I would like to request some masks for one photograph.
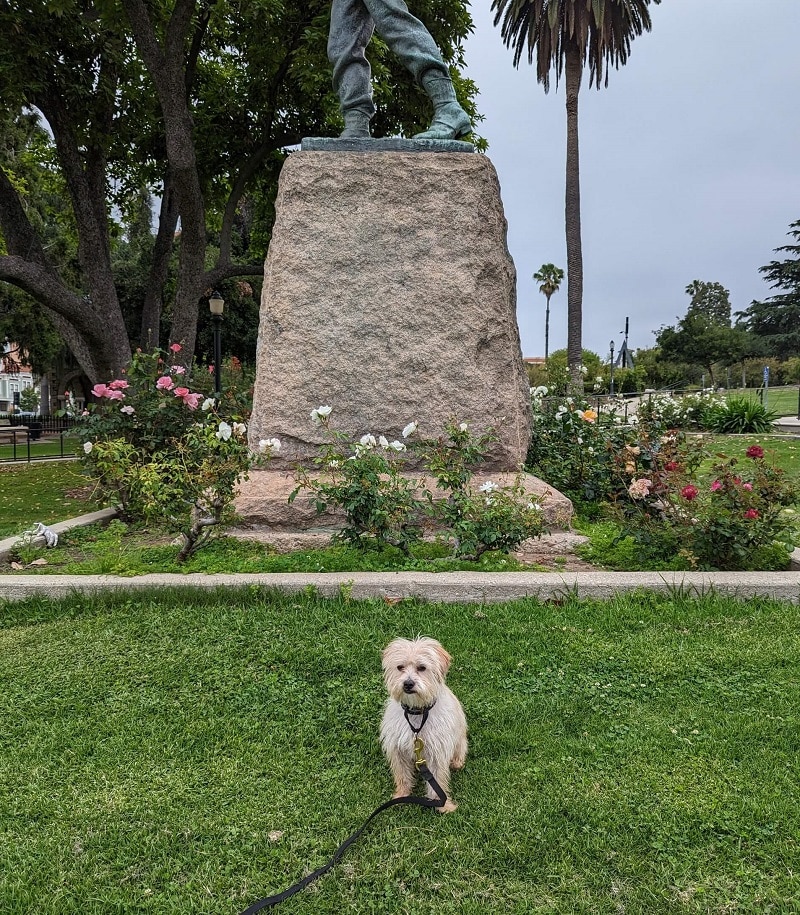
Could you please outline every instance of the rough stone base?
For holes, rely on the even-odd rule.
[[[293,502],[289,504],[289,497],[297,485],[293,473],[277,470],[252,471],[249,479],[242,484],[236,502],[236,509],[240,518],[239,533],[249,530],[290,536],[300,532],[313,531],[323,537],[328,536],[343,525],[343,513],[335,511],[318,514],[309,492],[301,490]],[[568,498],[541,480],[529,474],[523,474],[521,478],[526,494],[541,503],[546,523],[550,530],[568,530],[573,513],[572,503]],[[472,481],[475,488],[490,480],[500,485],[509,485],[517,478],[515,474],[480,473],[473,476]],[[422,487],[434,491],[436,486],[433,478],[421,474],[405,473],[406,478],[420,481]]]
[[[499,439],[486,457],[488,469],[513,471],[523,465],[530,439],[530,403],[528,382],[522,361],[516,317],[515,269],[506,246],[506,224],[496,172],[486,156],[444,152],[296,152],[289,157],[281,173],[274,228],[265,269],[257,354],[257,373],[249,435],[254,450],[262,439],[280,438],[283,447],[270,466],[286,470],[317,455],[325,434],[311,423],[310,412],[321,405],[332,406],[331,427],[357,439],[367,432],[396,440],[407,423],[417,422],[423,438],[439,437],[448,421],[469,422],[476,434],[493,427]]]

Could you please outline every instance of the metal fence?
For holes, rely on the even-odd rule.
[[[53,434],[66,431],[73,427],[77,421],[73,418],[66,416],[12,413],[5,415],[0,414],[0,422],[7,422],[10,427],[28,427],[33,432],[37,431],[41,434]],[[4,427],[0,426],[0,431]]]
[[[0,426],[0,463],[19,462],[32,462],[32,461],[75,457],[75,440],[70,438],[68,430],[54,431],[37,430],[10,426]]]

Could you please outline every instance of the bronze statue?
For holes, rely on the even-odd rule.
[[[369,123],[375,112],[371,83],[371,69],[364,53],[374,31],[378,33],[430,96],[434,106],[434,117],[429,129],[416,135],[415,139],[452,140],[470,134],[472,127],[469,116],[458,103],[449,71],[432,37],[423,23],[411,14],[404,0],[333,0],[331,24],[328,45],[328,56],[333,66],[333,84],[338,95],[345,123],[342,139],[370,138]]]

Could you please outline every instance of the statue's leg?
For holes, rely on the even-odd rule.
[[[365,51],[374,31],[374,22],[363,0],[333,0],[328,45],[328,56],[333,68],[333,86],[339,97],[341,109],[345,120],[345,129],[340,136],[347,138],[370,137],[369,124],[375,112],[372,93],[370,65],[366,58]]]
[[[470,133],[472,128],[469,116],[461,107],[457,100],[449,71],[432,37],[423,23],[410,12],[404,0],[362,0],[375,23],[376,30],[426,91],[434,104],[434,117],[430,128],[416,137],[423,139],[454,139]]]

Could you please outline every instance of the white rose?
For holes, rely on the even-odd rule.
[[[398,440],[394,440],[396,441],[391,442],[388,447],[394,451],[401,452],[406,450],[406,445]]]
[[[233,430],[236,434],[243,435],[246,433],[247,428],[246,424],[234,422],[233,426]]]
[[[382,449],[389,449],[389,444],[388,440],[384,435],[380,435],[378,439],[378,443]]]
[[[377,441],[373,435],[369,433],[361,436],[360,443],[363,447],[368,449],[376,447]]]
[[[488,481],[480,486],[480,491],[487,493],[495,491],[499,488],[497,484],[491,481]]]
[[[201,405],[201,410],[206,412],[214,407],[215,403],[214,399],[209,397],[205,399]]]
[[[221,441],[226,441],[230,440],[232,433],[232,427],[228,423],[221,421],[218,426],[218,430],[214,435]]]
[[[83,448],[84,452],[88,455],[93,449],[93,443],[89,441],[88,441],[84,443]]]
[[[322,425],[330,415],[332,411],[332,407],[328,405],[323,405],[311,411],[311,419],[315,425]]]
[[[410,422],[402,431],[402,437],[407,438],[411,435],[417,430],[418,426],[418,422]]]

